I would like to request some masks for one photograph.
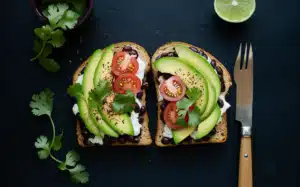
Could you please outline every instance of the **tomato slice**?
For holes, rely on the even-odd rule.
[[[115,75],[119,76],[119,75],[127,73],[131,73],[133,74],[137,73],[138,69],[139,69],[139,65],[136,58],[134,57],[133,57],[126,52],[122,51],[120,51],[115,54],[112,61],[112,71]]]
[[[135,94],[139,92],[141,88],[141,82],[139,78],[136,75],[129,73],[125,74],[122,74],[115,79],[113,86],[115,92],[123,94],[126,93],[127,90],[130,90]]]
[[[186,88],[182,80],[177,76],[173,76],[171,77],[165,81],[164,81],[160,87],[160,92],[164,99],[168,100],[169,101],[177,101],[183,98],[184,97]]]
[[[176,109],[176,102],[170,102],[167,106],[164,111],[164,120],[167,126],[171,129],[179,129],[184,128],[183,126],[179,125],[176,124],[177,118],[178,120],[178,115]]]

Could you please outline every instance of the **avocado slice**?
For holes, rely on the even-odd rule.
[[[77,102],[80,115],[80,116],[88,130],[92,133],[97,136],[101,136],[102,137],[101,131],[95,125],[93,120],[91,116],[90,115],[88,105],[84,97],[83,96],[78,98],[77,97]]]
[[[213,111],[210,116],[199,124],[197,130],[193,132],[191,136],[195,139],[200,139],[207,135],[215,126],[218,122],[219,119],[221,115],[221,110],[217,104],[215,108]]]
[[[112,100],[109,102],[105,102],[101,108],[100,111],[101,115],[106,123],[115,131],[120,134],[127,134],[132,136],[134,135],[134,131],[132,123],[129,116],[126,114],[116,114],[112,111],[111,110],[111,104]],[[109,82],[113,82],[113,77],[111,69],[112,61],[114,53],[113,50],[114,46],[113,44],[106,48],[100,61],[100,62],[97,67],[94,74],[94,81],[93,79],[94,86],[98,84],[100,79],[101,80],[105,80]],[[112,96],[107,96],[110,97]]]
[[[88,61],[85,71],[84,69],[84,73],[82,87],[85,99],[88,102],[89,93],[94,87],[93,81],[94,73],[101,58],[103,53],[100,49],[97,49],[91,56],[88,60]],[[97,108],[98,107],[89,106],[89,108],[90,114],[95,125],[105,134],[112,137],[118,137],[119,135],[104,121]]]
[[[187,46],[178,45],[174,48],[177,53],[180,59],[183,59],[189,65],[193,67],[204,76],[208,83],[209,100],[208,103],[206,110],[200,117],[203,121],[203,119],[207,118],[214,109],[221,91],[221,84],[219,78],[217,74],[214,70],[213,68],[205,58],[198,54],[190,50]]]
[[[200,110],[200,114],[204,112],[206,107],[209,96],[208,93],[207,83],[203,76],[192,67],[190,66],[183,60],[176,57],[163,57],[165,58],[161,58],[154,62],[154,67],[159,71],[163,73],[170,73],[170,74],[179,76],[184,83],[188,89],[195,88],[196,88],[200,89],[201,93],[201,94],[200,98],[196,101],[196,105],[199,109]]]
[[[179,144],[181,142],[193,132],[196,128],[197,127],[187,127],[185,128],[176,130],[172,130],[173,139],[175,143],[175,144]]]

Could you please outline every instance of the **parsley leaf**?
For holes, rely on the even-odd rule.
[[[38,153],[38,157],[41,159],[45,159],[49,157],[50,153],[50,148],[48,140],[46,136],[39,136],[36,141],[35,144],[34,144],[37,149],[42,149],[37,152]]]
[[[63,31],[62,31],[58,29],[54,31],[51,34],[51,36],[48,42],[48,43],[52,44],[52,46],[57,48],[63,46],[63,45],[65,42],[65,38],[63,34]]]
[[[58,27],[59,27],[65,30],[72,29],[73,29],[76,24],[77,24],[78,20],[78,19],[80,16],[79,14],[71,10],[67,10],[62,18],[58,23]]]
[[[40,58],[39,60],[39,64],[45,69],[50,72],[58,72],[60,70],[60,66],[54,59],[46,58]]]
[[[74,151],[69,151],[66,156],[65,164],[68,166],[75,166],[77,162],[78,162],[80,158],[78,154]]]
[[[30,102],[30,106],[32,109],[32,113],[37,116],[46,115],[51,116],[51,114],[53,107],[53,98],[54,94],[51,90],[47,89],[46,89],[39,94],[34,94],[32,97],[32,101]]]
[[[116,94],[116,95],[112,104],[112,109],[117,113],[128,113],[132,111],[133,111],[135,102],[135,96],[132,91],[128,90],[125,94]]]
[[[188,112],[189,119],[188,121],[188,125],[194,127],[198,125],[199,125],[200,121],[200,112],[198,108],[196,107],[195,106],[194,110]]]
[[[59,134],[61,135],[55,136],[55,137],[53,145],[53,147],[52,147],[54,151],[56,151],[60,150],[62,146],[62,142],[60,141],[62,141],[63,133]]]

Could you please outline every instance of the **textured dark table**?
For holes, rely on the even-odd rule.
[[[281,0],[263,0],[257,2],[256,12],[250,20],[242,24],[228,24],[218,18],[214,12],[212,0],[161,1],[157,0],[147,1],[96,0],[93,17],[81,28],[69,34],[65,48],[59,50],[57,57],[62,65],[62,71],[57,74],[47,73],[36,64],[28,61],[32,57],[33,29],[40,25],[26,0],[10,0],[3,4],[1,34],[2,77],[1,138],[1,171],[1,186],[29,186],[58,187],[77,186],[70,182],[69,177],[58,171],[55,164],[50,160],[42,161],[38,159],[33,144],[39,134],[51,135],[50,125],[45,117],[32,117],[28,105],[32,94],[48,86],[56,93],[54,117],[57,128],[63,128],[65,134],[61,156],[68,150],[73,148],[78,151],[91,176],[89,186],[174,186],[193,186],[230,187],[237,186],[239,145],[239,127],[234,123],[235,87],[232,88],[229,100],[233,107],[228,111],[229,139],[225,144],[169,149],[159,149],[154,146],[143,148],[105,148],[81,149],[77,146],[70,100],[66,95],[65,90],[70,83],[72,74],[83,59],[90,55],[94,49],[103,47],[111,43],[126,40],[137,42],[145,47],[151,55],[159,45],[172,40],[186,41],[201,47],[211,52],[224,63],[231,73],[238,48],[239,42],[252,42],[254,49],[255,77],[254,90],[254,114],[253,157],[254,187],[293,187],[300,186],[299,135],[299,96],[298,87],[300,80],[299,72],[300,28],[299,1],[291,0],[285,3]],[[148,92],[148,110],[150,114],[150,125],[154,136],[156,116],[154,90],[152,85]],[[80,35],[84,41],[80,45]]]

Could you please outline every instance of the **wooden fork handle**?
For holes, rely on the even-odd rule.
[[[252,187],[253,185],[252,165],[252,149],[251,136],[247,137],[243,137],[241,138],[240,151],[239,170],[239,178],[238,187]]]

